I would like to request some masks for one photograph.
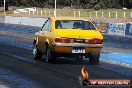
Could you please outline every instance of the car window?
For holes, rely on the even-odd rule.
[[[52,27],[52,21],[50,20],[49,19],[47,31],[51,31]]]
[[[93,24],[89,21],[77,20],[57,20],[55,23],[55,28],[58,29],[77,29],[90,30],[95,30],[96,29]]]
[[[42,28],[42,31],[47,31],[48,30],[49,20],[47,20],[44,24]]]
[[[83,29],[87,29],[85,30],[89,29],[92,30],[90,29],[95,29],[95,28],[91,22],[83,21]]]

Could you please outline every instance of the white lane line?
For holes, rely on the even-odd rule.
[[[120,53],[111,51],[105,50],[103,49],[102,51],[107,53],[118,54],[126,54],[124,53]]]
[[[118,63],[114,61],[109,61],[102,59],[100,59],[100,62],[103,62],[97,67],[100,67],[104,69],[110,70],[124,75],[129,76],[132,78],[132,65],[123,64],[122,66],[122,63],[118,62]]]
[[[108,60],[100,58],[100,60],[107,63],[114,64],[125,67],[130,68],[132,69],[132,64],[123,63],[116,61]]]

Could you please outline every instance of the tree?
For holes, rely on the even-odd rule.
[[[59,8],[63,8],[64,6],[68,6],[76,8],[76,7],[80,8],[81,5],[81,8],[90,8],[99,7],[103,9],[104,8],[121,8],[123,7],[132,8],[132,0],[56,0],[57,2],[57,7]],[[32,6],[40,7],[47,7],[45,8],[52,7],[53,9],[54,5],[54,0],[5,0],[8,1],[8,4],[6,4],[7,7],[6,7],[8,11],[8,7],[10,5],[15,6],[34,7]],[[3,0],[0,0],[0,6],[3,6]]]

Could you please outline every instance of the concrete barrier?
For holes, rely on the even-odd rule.
[[[42,26],[46,20],[47,19],[41,18],[37,18],[23,17],[18,17],[6,16],[5,19],[5,23],[15,24],[28,25],[33,26],[42,27]]]
[[[108,34],[116,34],[117,32],[117,25],[110,23],[109,22],[108,29]]]
[[[121,35],[125,35],[126,25],[125,23],[116,23],[112,24],[114,23],[109,23],[108,32],[108,34]]]
[[[126,25],[126,23],[116,23],[117,27],[117,31],[116,35],[125,35]]]
[[[124,35],[122,36],[127,35],[132,36],[132,24],[130,23],[106,23],[98,22],[94,22],[94,23],[100,31],[102,33],[113,35]],[[98,27],[99,24],[99,29]],[[104,30],[105,27],[105,32]],[[103,25],[103,26],[102,27],[102,25]],[[107,26],[109,27],[106,27]],[[107,28],[107,29],[106,30],[106,28]]]
[[[4,16],[0,16],[0,23],[5,23],[5,17]]]
[[[132,24],[128,23],[126,24],[126,28],[125,35],[127,35],[132,36]]]

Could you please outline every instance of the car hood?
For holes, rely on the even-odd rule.
[[[57,34],[57,37],[61,37],[72,38],[96,38],[103,39],[103,37],[101,33],[99,31],[95,30],[86,30],[76,29],[78,30],[74,29],[57,29],[56,31],[55,29],[55,34]]]

